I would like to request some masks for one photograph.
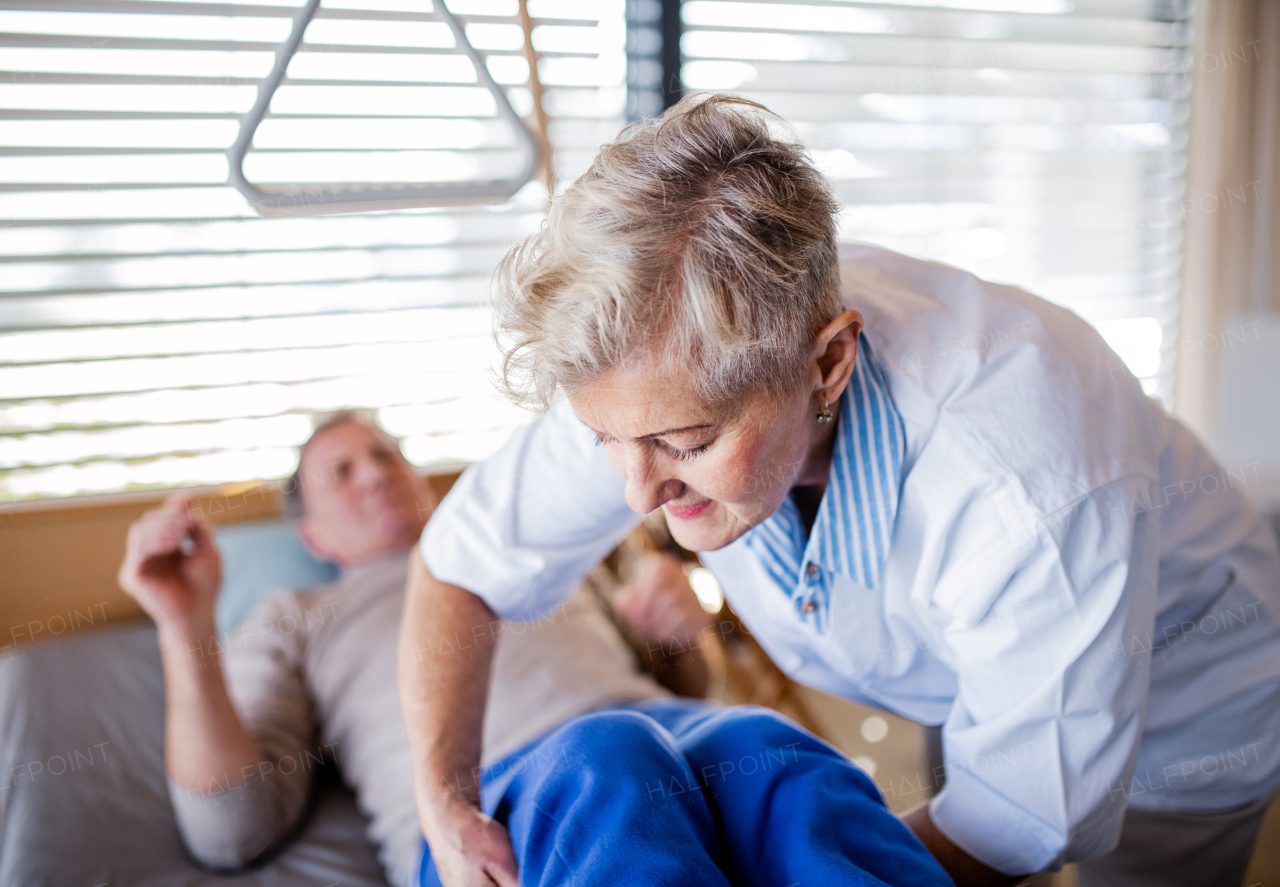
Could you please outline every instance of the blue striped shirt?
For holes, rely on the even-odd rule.
[[[903,423],[865,338],[861,337],[851,380],[841,396],[838,422],[828,482],[808,539],[794,498],[789,494],[775,513],[742,537],[745,544],[759,559],[776,586],[792,600],[800,618],[824,634],[829,630],[830,592],[836,572],[871,590],[880,584],[898,506],[902,464],[906,445]]]

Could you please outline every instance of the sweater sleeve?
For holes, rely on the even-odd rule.
[[[169,792],[183,840],[191,854],[204,866],[218,870],[233,870],[247,865],[273,849],[298,826],[307,807],[317,766],[325,760],[325,749],[317,746],[316,720],[303,673],[303,614],[296,594],[281,593],[269,599],[245,624],[221,639],[225,675],[230,697],[246,727],[258,741],[261,756],[257,765],[212,780],[195,791],[169,781]]]

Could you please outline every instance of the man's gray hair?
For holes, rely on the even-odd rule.
[[[703,94],[687,97],[655,121],[634,125],[601,149],[589,170],[556,199],[540,230],[505,256],[496,275],[494,331],[504,357],[499,384],[513,402],[545,410],[559,387],[570,394],[611,371],[641,365],[677,367],[687,372],[698,396],[709,404],[728,403],[755,390],[790,391],[801,382],[812,359],[813,335],[841,311],[835,232],[838,202],[800,145],[770,133],[784,124],[761,105],[736,96]]]
[[[313,416],[313,432],[299,449],[297,466],[294,472],[285,482],[283,488],[285,511],[293,519],[301,518],[305,511],[302,489],[304,478],[302,463],[306,449],[315,438],[334,426],[352,422],[372,427],[399,448],[399,441],[380,427],[372,411],[364,410],[344,409]]]

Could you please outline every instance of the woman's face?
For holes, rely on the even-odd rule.
[[[615,470],[626,480],[626,500],[632,509],[644,515],[662,506],[675,540],[689,550],[706,551],[723,548],[773,513],[800,477],[816,447],[836,424],[820,425],[815,421],[816,404],[812,387],[807,384],[789,396],[758,392],[727,408],[709,408],[694,396],[686,376],[641,368],[610,373],[569,398],[578,417],[597,434]]]

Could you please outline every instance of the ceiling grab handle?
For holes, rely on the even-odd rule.
[[[447,183],[404,186],[350,188],[345,185],[280,185],[266,191],[245,179],[242,165],[257,129],[268,112],[271,100],[284,78],[289,63],[300,46],[307,27],[320,5],[320,0],[308,0],[296,15],[290,35],[277,51],[274,67],[259,86],[255,104],[242,120],[236,140],[228,150],[229,182],[244,196],[261,216],[280,216],[330,214],[406,208],[498,202],[508,199],[534,177],[542,161],[543,147],[511,105],[505,93],[492,78],[482,58],[466,37],[463,27],[442,0],[434,0],[435,10],[449,27],[457,45],[471,60],[478,80],[494,97],[498,114],[512,126],[520,146],[522,162],[517,174],[509,178],[461,183]]]

